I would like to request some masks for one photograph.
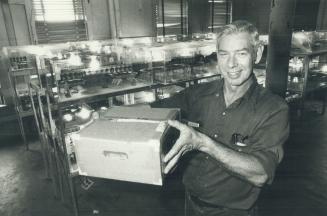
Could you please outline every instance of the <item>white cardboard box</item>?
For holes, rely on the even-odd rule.
[[[86,128],[77,133],[67,135],[66,142],[68,155],[76,157],[70,161],[71,171],[81,175],[104,178],[158,185],[162,185],[164,177],[163,171],[164,165],[162,161],[163,157],[168,151],[177,138],[177,130],[169,127],[166,120],[179,118],[179,109],[173,109],[147,108],[127,107],[116,107],[100,114],[100,119],[96,120]]]

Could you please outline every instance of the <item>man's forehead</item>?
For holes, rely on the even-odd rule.
[[[250,39],[251,36],[250,33],[246,32],[230,32],[230,33],[223,35],[222,35],[220,40],[224,39],[222,38],[237,37],[242,37]]]
[[[242,33],[234,33],[222,36],[219,40],[217,45],[218,51],[222,49],[223,50],[227,49],[236,50],[247,50],[251,49],[251,37],[249,33],[245,32],[240,32]]]

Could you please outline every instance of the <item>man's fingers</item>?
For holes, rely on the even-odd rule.
[[[168,120],[168,124],[172,126],[173,127],[174,127],[179,130],[182,131],[186,129],[187,128],[188,128],[187,126],[183,124],[178,121],[174,120]]]
[[[186,139],[185,138],[188,130],[190,130],[189,127],[175,120],[168,120],[168,124],[173,127],[177,129],[181,132],[180,136],[177,140],[174,145],[164,158],[164,162],[168,164],[167,165],[165,169],[165,173],[167,173],[172,169],[170,168],[174,167],[178,160],[185,152],[186,151],[188,151]]]
[[[164,160],[165,163],[171,160],[171,158],[172,158],[177,154],[178,154],[182,147],[181,139],[179,137],[175,143],[168,153],[165,155]]]
[[[164,170],[165,175],[166,174],[174,167],[181,156],[183,152],[184,151],[179,151],[178,154],[177,154],[169,161]]]

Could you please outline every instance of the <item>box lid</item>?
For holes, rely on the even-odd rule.
[[[80,132],[80,138],[84,137],[93,139],[97,140],[102,139],[116,141],[120,141],[125,143],[134,142],[147,142],[153,139],[159,139],[163,132],[162,128],[167,126],[164,122],[123,122],[107,120],[99,119],[89,126]]]
[[[157,140],[161,137],[168,125],[165,120],[172,119],[176,119],[179,113],[178,109],[139,107],[114,107],[100,114],[100,119],[95,120],[91,125],[80,131],[80,137],[83,137],[93,139],[102,139],[120,141],[125,143],[132,142],[146,142],[150,140]]]
[[[176,119],[179,109],[173,108],[154,108],[142,106],[143,107],[136,107],[138,106],[132,107],[121,106],[117,107],[114,107],[110,108],[106,111],[100,114],[100,118],[109,119],[116,118],[137,119],[157,120],[161,121],[165,121],[169,119]]]

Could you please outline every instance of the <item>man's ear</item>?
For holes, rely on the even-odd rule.
[[[261,60],[264,48],[264,46],[263,45],[259,45],[259,47],[257,49],[256,55],[255,64],[258,64],[260,61]]]

